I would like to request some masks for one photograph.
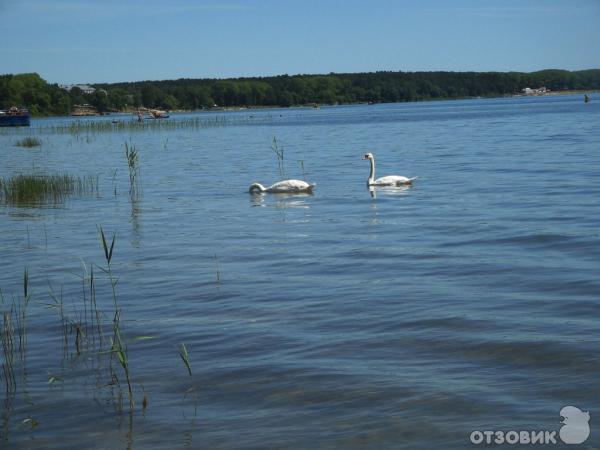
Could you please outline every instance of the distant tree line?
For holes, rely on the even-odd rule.
[[[195,110],[217,106],[227,107],[242,106],[284,106],[315,104],[344,104],[365,102],[398,102],[475,97],[495,97],[520,93],[526,87],[538,88],[543,86],[553,91],[574,90],[600,90],[600,69],[571,72],[553,69],[529,73],[515,72],[384,72],[318,75],[304,75],[225,79],[185,79],[104,84],[92,85],[98,90],[92,94],[86,94],[75,88],[68,92],[53,84],[48,84],[37,74],[0,75],[0,107],[5,108],[14,105],[28,107],[34,115],[46,115],[69,114],[76,104],[89,104],[101,111],[118,111],[142,107],[172,110],[177,109]]]

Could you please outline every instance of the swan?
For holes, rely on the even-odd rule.
[[[395,175],[387,176],[375,179],[375,161],[374,157],[372,153],[368,153],[363,156],[363,160],[370,160],[370,173],[369,177],[367,181],[368,186],[395,186],[410,185],[418,177],[408,178],[403,176],[399,176]]]
[[[289,179],[287,180],[280,181],[268,187],[266,187],[259,183],[252,183],[249,188],[249,193],[311,193],[317,184],[310,184],[301,180]]]

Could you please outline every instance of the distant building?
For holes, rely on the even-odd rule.
[[[546,87],[540,87],[536,89],[532,89],[532,88],[527,87],[523,89],[522,90],[523,94],[526,95],[541,95],[550,92]]]
[[[59,87],[69,92],[74,88],[76,87],[80,89],[84,94],[93,94],[96,90],[96,89],[88,85],[84,84],[60,84]]]
[[[81,105],[75,105],[71,114],[73,116],[93,116],[98,115],[98,112],[95,107],[92,106],[88,104],[85,104]]]

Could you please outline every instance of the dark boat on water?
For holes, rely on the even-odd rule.
[[[6,110],[0,110],[0,127],[21,126],[30,126],[30,118],[28,110],[23,108],[12,107]]]

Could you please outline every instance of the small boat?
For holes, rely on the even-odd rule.
[[[29,111],[24,108],[18,108],[14,106],[6,110],[0,110],[0,127],[30,126],[30,120]]]
[[[155,110],[149,110],[150,116],[149,118],[154,119],[162,119],[167,118],[170,116],[165,112],[167,111]]]

